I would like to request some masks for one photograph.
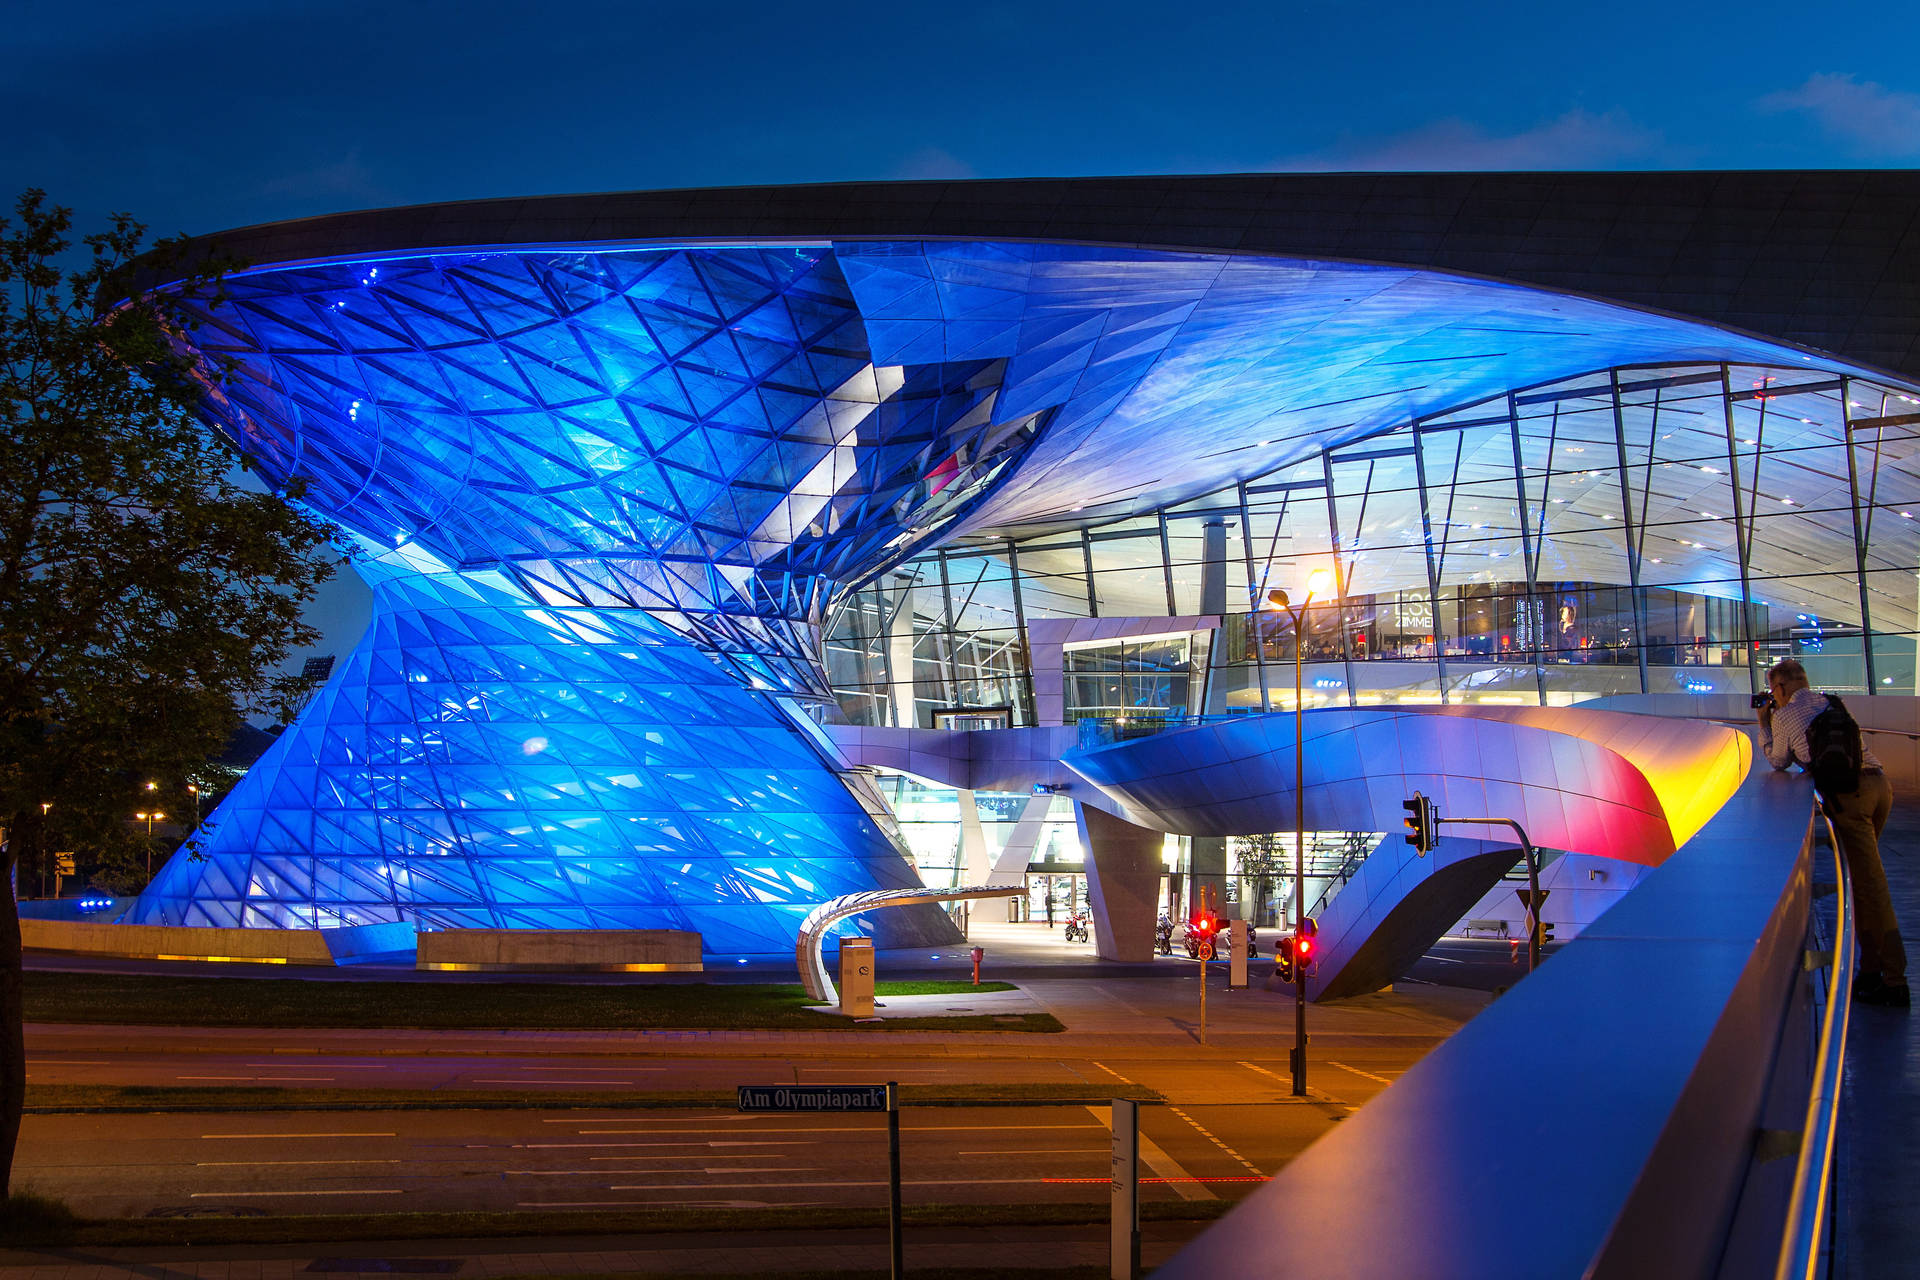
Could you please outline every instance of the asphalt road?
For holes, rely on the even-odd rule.
[[[467,1089],[525,1094],[525,1108],[29,1114],[22,1129],[15,1182],[64,1200],[81,1215],[111,1217],[700,1205],[880,1205],[886,1200],[884,1119],[877,1116],[743,1116],[728,1108],[626,1109],[595,1104],[594,1094],[724,1089],[755,1083],[900,1083],[906,1085],[1065,1085],[1094,1100],[1123,1083],[1151,1088],[1168,1101],[1141,1107],[1148,1198],[1238,1199],[1381,1091],[1484,1004],[1484,995],[1425,986],[1310,1009],[1309,1096],[1291,1097],[1292,1002],[1288,992],[1226,991],[1224,965],[1210,980],[1209,1043],[1198,1043],[1198,965],[1164,960],[1151,977],[1090,971],[1081,955],[1035,930],[1002,929],[992,954],[1042,973],[1012,996],[1057,1014],[1069,1030],[1056,1036],[994,1032],[625,1032],[268,1030],[31,1025],[28,1037],[30,1084],[305,1090],[428,1089],[451,1100]],[[908,1106],[902,1121],[907,1203],[1104,1202],[1108,1193],[1108,1106],[1036,1105]]]
[[[1152,1198],[1237,1199],[1388,1085],[1426,1050],[1396,1037],[1375,1045],[1349,1039],[1310,1054],[1309,1098],[1292,1098],[1284,1045],[1203,1050],[1133,1045],[1102,1058],[1047,1055],[1039,1044],[951,1059],[943,1047],[903,1045],[884,1056],[804,1057],[529,1052],[521,1054],[274,1052],[263,1033],[223,1033],[197,1051],[142,1051],[139,1029],[96,1029],[101,1041],[77,1046],[72,1028],[61,1046],[31,1052],[33,1083],[270,1088],[391,1088],[520,1090],[552,1103],[511,1110],[366,1110],[32,1114],[23,1126],[15,1178],[91,1217],[702,1205],[879,1205],[885,1201],[885,1120],[878,1116],[743,1116],[730,1108],[594,1109],[595,1091],[710,1089],[753,1083],[1073,1083],[1093,1095],[1122,1082],[1162,1091],[1169,1103],[1141,1107],[1146,1196]],[[911,1106],[903,1113],[904,1194],[909,1203],[1015,1203],[1104,1200],[1108,1193],[1108,1106]]]
[[[371,1111],[38,1115],[27,1118],[16,1177],[87,1216],[119,1216],[678,1206],[882,1205],[886,1195],[886,1135],[882,1115],[749,1115],[717,1110],[587,1111]],[[907,1107],[902,1115],[903,1192],[907,1202],[1018,1203],[1104,1200],[1108,1193],[1108,1107]],[[1275,1096],[1257,1104],[1142,1107],[1145,1196],[1163,1199],[1239,1198],[1329,1127],[1331,1104]]]

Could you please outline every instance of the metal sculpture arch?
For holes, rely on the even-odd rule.
[[[823,1003],[837,1003],[837,992],[824,962],[824,940],[833,925],[851,916],[875,909],[1024,895],[1026,891],[1024,884],[997,886],[968,887],[944,890],[906,889],[871,891],[843,895],[821,904],[808,914],[800,928],[796,945],[796,960],[803,984],[809,996]]]

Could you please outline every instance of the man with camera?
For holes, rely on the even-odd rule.
[[[1801,662],[1786,658],[1768,670],[1769,694],[1754,696],[1761,749],[1775,770],[1784,770],[1795,764],[1812,773],[1821,754],[1842,749],[1846,755],[1844,774],[1857,774],[1857,786],[1850,790],[1830,782],[1821,787],[1826,810],[1846,857],[1854,896],[1855,925],[1859,940],[1860,966],[1852,989],[1856,1000],[1903,1009],[1910,1005],[1905,952],[1877,843],[1891,812],[1892,790],[1879,761],[1859,741],[1858,727],[1838,701],[1812,690]],[[1817,728],[1813,722],[1832,705],[1837,713]],[[1826,741],[1838,732],[1847,738],[1837,745]]]

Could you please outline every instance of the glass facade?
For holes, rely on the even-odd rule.
[[[412,920],[424,926],[694,928],[715,953],[777,954],[808,907],[845,891],[959,876],[971,860],[940,826],[979,817],[986,844],[1036,820],[1023,796],[947,801],[894,788],[894,815],[868,776],[840,773],[815,720],[926,727],[1213,714],[1290,705],[1297,657],[1307,705],[1442,700],[1561,702],[1636,690],[1746,690],[1773,657],[1796,653],[1829,689],[1916,690],[1916,403],[1906,391],[1761,338],[1586,298],[1406,267],[1076,244],[859,240],[776,244],[556,246],[396,253],[256,267],[228,276],[221,300],[184,303],[182,338],[208,359],[208,415],[262,474],[349,531],[376,588],[374,626],[308,710],[211,819],[198,859],[169,865],[129,919],[292,928]],[[1064,801],[1028,861],[1071,877],[1083,863]],[[1265,602],[1318,569],[1334,575],[1299,627]]]
[[[1022,667],[1021,625],[1034,618],[1219,618],[1184,644],[1152,637],[1066,651],[1062,658],[1067,718],[1289,708],[1298,644],[1306,706],[1449,701],[1562,704],[1635,692],[1752,692],[1779,657],[1799,657],[1820,687],[1858,694],[1919,693],[1920,530],[1920,399],[1901,386],[1799,368],[1718,364],[1622,367],[1524,388],[1377,431],[1147,517],[1014,537],[967,539],[913,559],[865,589],[917,654],[912,685],[856,641],[875,615],[852,604],[830,631],[839,706],[855,722],[929,724],[933,708],[980,702],[1014,707],[1016,723],[1032,723],[1034,671]],[[1276,587],[1300,600],[1309,572],[1334,572],[1337,587],[1309,603],[1300,637],[1287,613],[1259,606]],[[1002,659],[990,683],[951,659],[985,640]]]

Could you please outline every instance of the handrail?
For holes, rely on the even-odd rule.
[[[1814,1280],[1819,1268],[1820,1246],[1827,1223],[1851,997],[1854,956],[1853,902],[1845,857],[1832,824],[1816,800],[1815,819],[1810,819],[1807,837],[1811,843],[1815,820],[1824,818],[1836,865],[1836,912],[1830,981],[1791,1194],[1788,1204],[1775,1280]]]

